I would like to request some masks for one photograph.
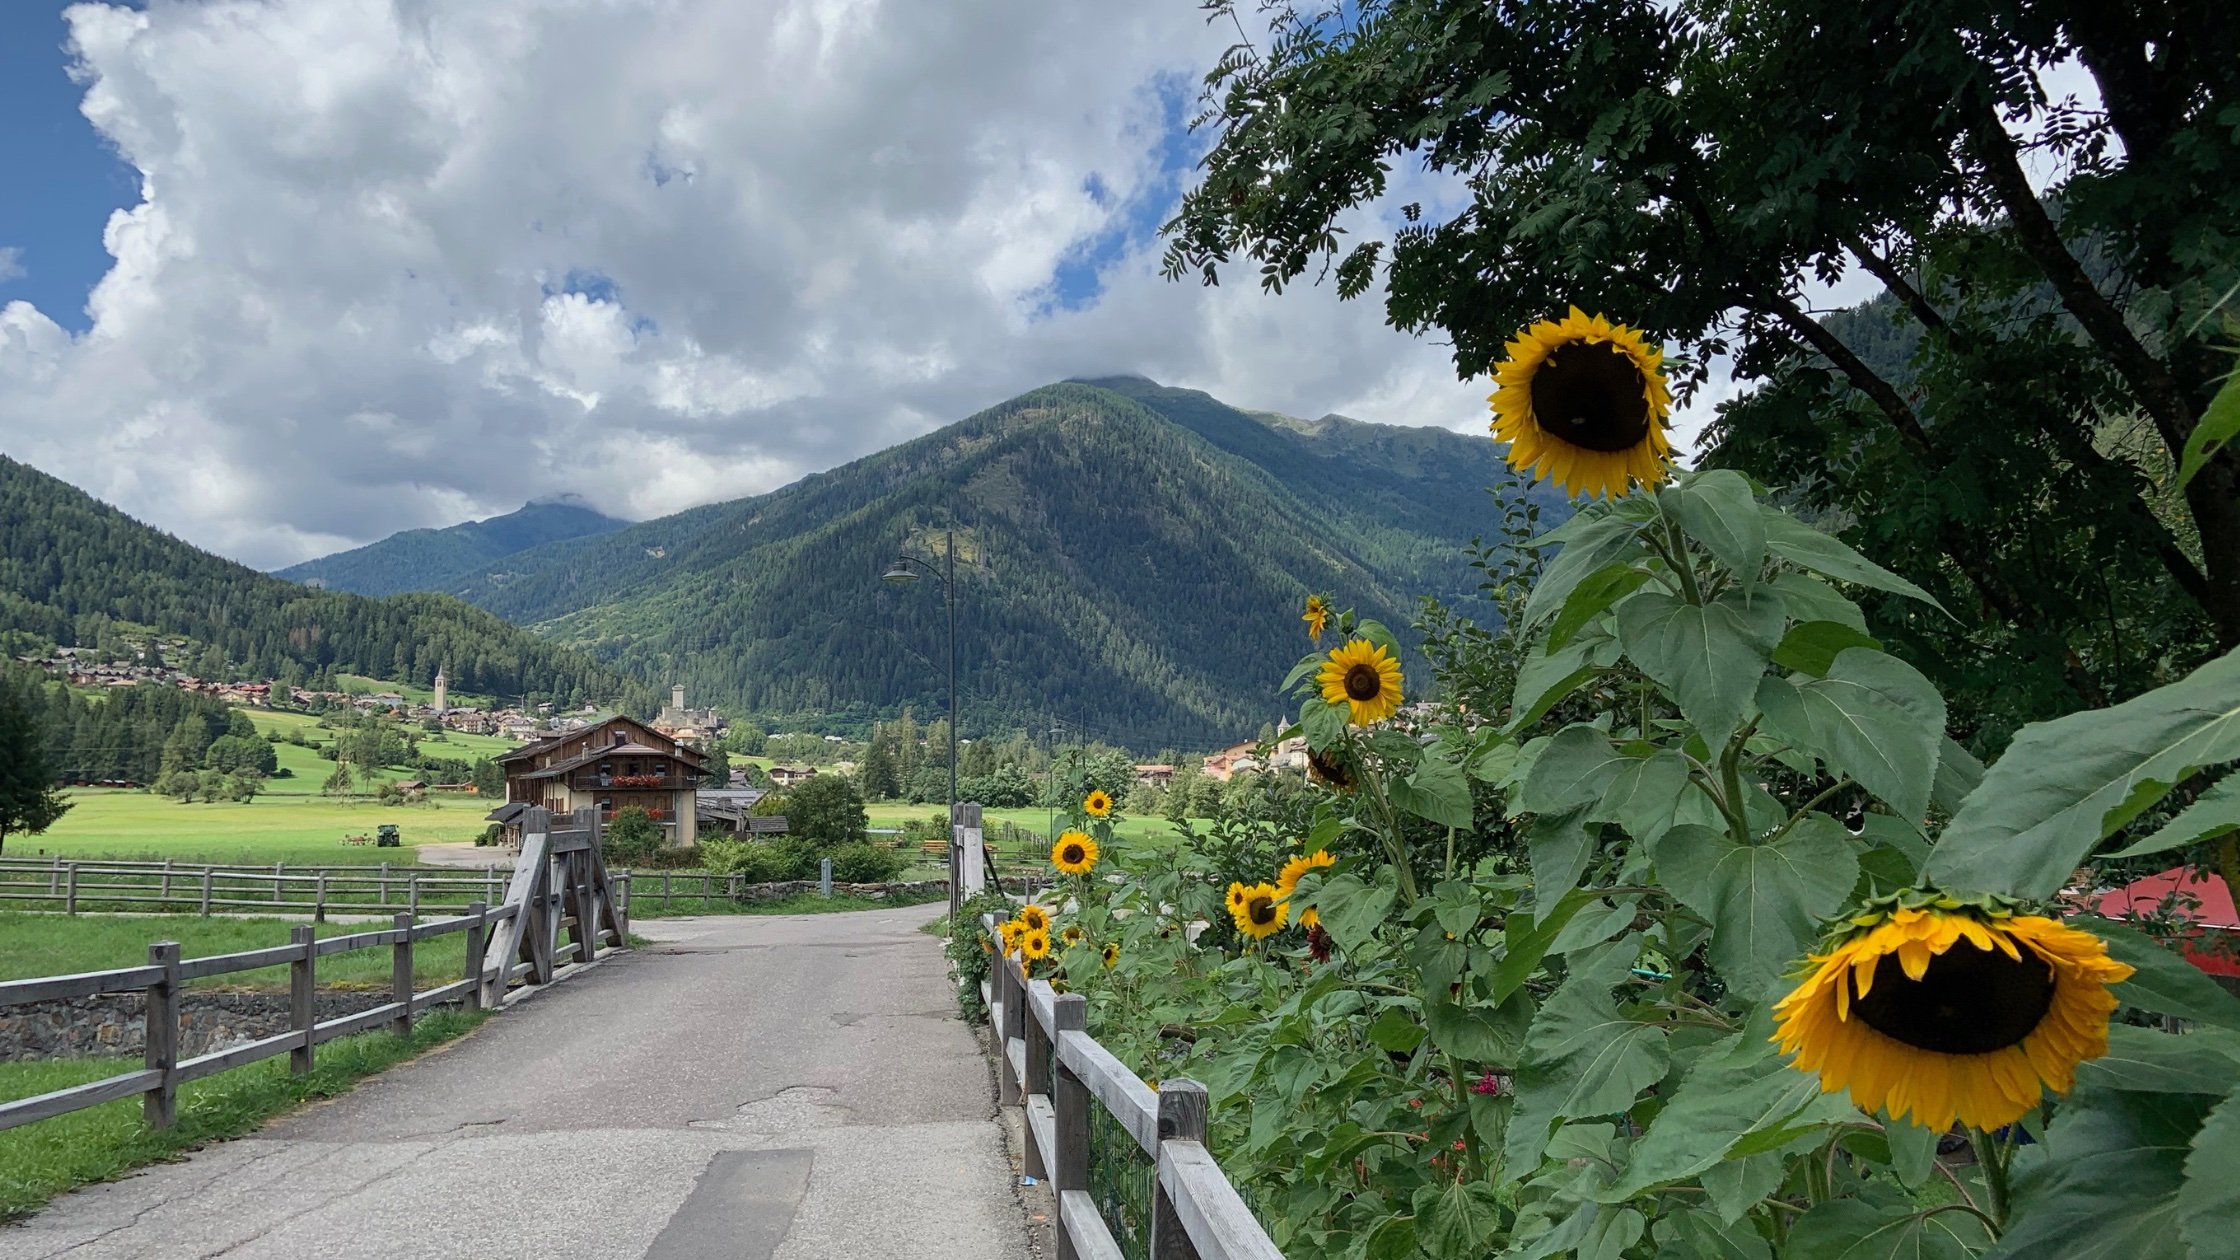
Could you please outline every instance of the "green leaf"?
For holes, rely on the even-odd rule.
[[[1926,874],[1946,888],[2036,898],[2051,897],[2102,840],[2117,830],[2199,768],[2240,758],[2240,652],[2209,663],[2184,679],[2115,706],[2024,726],[1943,831]]]
[[[1636,951],[1613,947],[1575,970],[1540,1009],[1527,1036],[1525,1058],[1517,1077],[1517,1110],[1509,1130],[1504,1160],[1512,1177],[1538,1165],[1555,1124],[1566,1119],[1610,1115],[1631,1109],[1641,1091],[1663,1077],[1670,1057],[1663,1028],[1621,1017],[1611,993],[1628,974]]]
[[[1901,1207],[1878,1207],[1856,1199],[1835,1199],[1818,1204],[1795,1221],[1781,1252],[1782,1260],[1969,1260],[1990,1238],[1981,1221],[1968,1213],[1908,1211]]]
[[[1601,829],[1600,824],[1587,821],[1585,808],[1561,814],[1541,814],[1535,818],[1525,834],[1535,895],[1544,900],[1559,897],[1576,887],[1590,860]]]
[[[1645,757],[1629,757],[1611,778],[1597,803],[1590,806],[1590,816],[1619,825],[1637,840],[1650,844],[1675,824],[1677,814],[1689,790],[1689,766],[1685,757],[1671,749],[1659,749]]]
[[[1705,1170],[1699,1179],[1714,1210],[1721,1220],[1731,1225],[1739,1221],[1763,1199],[1779,1187],[1786,1175],[1786,1157],[1779,1153],[1763,1153],[1726,1161]]]
[[[1711,1213],[1696,1208],[1679,1207],[1666,1210],[1655,1226],[1655,1237],[1659,1245],[1657,1255],[1693,1260],[1771,1260],[1772,1254],[1766,1241],[1748,1224],[1724,1222]]]
[[[1610,514],[1597,518],[1564,541],[1563,550],[1549,563],[1534,586],[1521,616],[1522,624],[1529,629],[1559,611],[1579,584],[1628,552],[1642,550],[1637,535],[1642,523]]]
[[[1442,1260],[1473,1260],[1483,1254],[1501,1224],[1501,1208],[1491,1186],[1479,1180],[1442,1186],[1423,1186],[1414,1195],[1416,1241],[1429,1254]]]
[[[1776,647],[1771,658],[1774,664],[1818,678],[1825,676],[1838,654],[1849,648],[1858,647],[1879,650],[1882,644],[1861,630],[1839,621],[1801,621],[1791,627]]]
[[[1641,592],[1620,607],[1617,620],[1626,655],[1673,696],[1681,710],[1712,748],[1721,748],[1736,729],[1765,669],[1768,655],[1781,636],[1785,615],[1779,597],[1764,589],[1748,600],[1732,590],[1705,606],[1693,605],[1659,591]]]
[[[1715,925],[1709,956],[1730,984],[1746,997],[1768,998],[1787,988],[1787,973],[1817,938],[1821,922],[1840,908],[1858,879],[1858,862],[1841,825],[1823,815],[1807,815],[1775,844],[1742,845],[1722,833],[1695,826],[1675,827],[1658,842],[1653,854],[1659,874],[1675,896]]]
[[[1792,617],[1799,621],[1831,621],[1864,633],[1867,629],[1864,615],[1858,606],[1825,581],[1808,573],[1785,571],[1775,576],[1768,584],[1783,600]]]
[[[1920,587],[1870,561],[1840,541],[1801,522],[1776,508],[1764,507],[1763,517],[1769,551],[1792,564],[1836,579],[1913,598],[1943,612],[1941,604]]]
[[[1465,1006],[1451,1002],[1433,1002],[1427,1007],[1426,1018],[1431,1039],[1441,1050],[1467,1063],[1514,1064],[1525,1039],[1532,1014],[1529,1003],[1521,999],[1498,1006]]]
[[[2108,1051],[2104,1056],[2080,1064],[2075,1074],[2079,1085],[2149,1093],[2218,1093],[2240,1078],[2240,1036],[2221,1029],[2202,1029],[2183,1035],[2116,1023],[2108,1028]]]
[[[1466,829],[1473,824],[1474,808],[1468,783],[1460,766],[1444,757],[1425,755],[1411,776],[1389,782],[1388,793],[1393,805],[1440,824]]]
[[[2113,859],[2137,857],[2185,847],[2219,837],[2240,829],[2240,775],[2230,775],[2213,784],[2192,804],[2149,836],[2109,856]]]
[[[1405,1053],[1413,1051],[1426,1035],[1424,1027],[1399,1006],[1388,1007],[1369,1024],[1365,1032],[1371,1042],[1384,1050]]]
[[[1530,653],[1520,665],[1512,694],[1512,716],[1505,730],[1514,732],[1530,725],[1601,670],[1615,664],[1620,651],[1615,640],[1598,634],[1580,638],[1555,651]]]
[[[2227,1029],[2240,1030],[2240,1000],[2174,952],[2133,929],[2098,916],[2086,915],[2067,919],[2068,925],[2092,932],[2106,943],[2111,958],[2134,968],[2134,974],[2111,990],[2120,1001],[2144,1010]]]
[[[1503,1002],[1522,985],[1545,956],[1549,947],[1573,917],[1597,898],[1587,890],[1571,889],[1537,917],[1531,909],[1521,908],[1510,913],[1504,924],[1504,955],[1487,977],[1488,995],[1493,1002]]]
[[[2187,1255],[2179,1234],[2184,1215],[2178,1202],[2185,1185],[2185,1162],[2209,1099],[2199,1096],[2092,1090],[2072,1093],[2056,1111],[2041,1145],[2017,1157],[2007,1231],[1986,1259],[2139,1260]]]
[[[2227,376],[2224,383],[2205,411],[2183,449],[2177,482],[2181,490],[2240,430],[2240,371]]]
[[[1928,807],[1946,716],[1945,702],[1932,684],[1913,667],[1875,648],[1851,647],[1835,655],[1824,676],[1808,680],[1795,687],[1807,729],[1792,729],[1796,710],[1760,703],[1772,732],[1810,752],[1878,797],[1909,820],[1922,820]],[[1761,698],[1770,689],[1760,686]]]
[[[1343,740],[1346,726],[1347,706],[1329,704],[1318,695],[1309,697],[1301,703],[1300,720],[1311,748],[1318,752],[1330,748]]]
[[[1603,730],[1580,722],[1558,731],[1539,752],[1524,780],[1508,802],[1513,812],[1558,815],[1600,802],[1608,785],[1632,759],[1617,749]]]
[[[1368,1232],[1364,1260],[1417,1260],[1419,1253],[1414,1216],[1406,1214],[1395,1214],[1387,1217]]]
[[[2213,1110],[2194,1137],[2184,1165],[2185,1179],[2177,1200],[2181,1234],[2192,1247],[2191,1255],[2202,1260],[2240,1256],[2240,1176],[2240,1088],[2233,1088]]]
[[[1985,771],[1981,762],[1963,746],[1947,736],[1942,740],[1931,798],[1934,805],[1948,815],[1957,811],[1964,800],[1981,782]]]
[[[1397,659],[1401,653],[1399,642],[1389,629],[1377,620],[1364,618],[1355,624],[1355,637],[1364,638],[1374,645],[1383,648]]]
[[[1390,914],[1395,897],[1394,889],[1384,885],[1370,886],[1349,873],[1329,879],[1315,896],[1316,907],[1321,924],[1349,955],[1367,945]]]
[[[1625,596],[1649,581],[1651,576],[1647,569],[1626,559],[1608,565],[1580,582],[1566,601],[1546,637],[1550,650],[1566,645],[1585,626]]]
[[[1755,582],[1767,551],[1766,529],[1761,509],[1745,477],[1727,468],[1700,472],[1656,495],[1659,507],[1670,513],[1684,531],[1738,577],[1746,590]]]
[[[1690,1071],[1632,1151],[1618,1182],[1603,1194],[1606,1202],[1622,1201],[1654,1186],[1690,1179],[1721,1161],[1746,1135],[1783,1129],[1787,1122],[1823,1097],[1817,1077],[1789,1068],[1762,1036],[1741,1032],[1706,1054]]]
[[[1287,675],[1278,689],[1279,694],[1291,692],[1292,688],[1305,679],[1317,673],[1327,659],[1327,654],[1318,650],[1309,653],[1300,660]]]

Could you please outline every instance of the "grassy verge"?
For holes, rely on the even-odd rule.
[[[484,830],[492,801],[470,796],[436,795],[421,803],[385,807],[368,797],[344,799],[315,795],[319,778],[302,777],[269,781],[280,790],[247,802],[183,803],[147,792],[109,789],[79,789],[66,792],[74,807],[46,832],[34,837],[11,837],[5,853],[10,858],[144,860],[271,867],[274,862],[302,865],[412,864],[417,860],[411,848],[421,843],[471,841]],[[372,834],[382,822],[398,825],[404,849],[343,844],[344,835]]]
[[[734,902],[719,896],[704,902],[697,896],[678,896],[670,899],[665,909],[660,897],[633,897],[631,912],[634,918],[671,916],[682,917],[717,915],[792,915],[884,909],[946,900],[946,891],[936,891],[926,896],[877,899],[837,894],[828,898],[812,892],[771,901]]]
[[[136,1097],[0,1132],[0,1221],[16,1220],[38,1209],[55,1196],[83,1184],[111,1180],[145,1164],[167,1160],[208,1143],[249,1133],[271,1118],[306,1101],[346,1093],[359,1079],[411,1058],[478,1025],[483,1013],[438,1011],[423,1019],[408,1038],[380,1032],[341,1039],[318,1048],[315,1070],[302,1078],[289,1075],[285,1055],[184,1085],[179,1092],[178,1124],[168,1131],[149,1130],[141,1121],[141,1103]],[[64,1060],[0,1064],[0,1101],[23,1098],[133,1070],[139,1063],[120,1060]]]
[[[278,919],[203,918],[198,916],[79,916],[0,912],[0,981],[144,965],[150,942],[178,940],[187,959],[287,944],[294,922]],[[380,946],[319,958],[315,977],[322,986],[386,989],[390,984],[391,946]],[[465,975],[465,933],[451,933],[414,944],[415,983],[422,988],[432,988]],[[283,989],[289,984],[288,967],[279,966],[192,982],[192,987],[215,987]],[[315,925],[320,938],[382,929],[386,924],[329,924]]]

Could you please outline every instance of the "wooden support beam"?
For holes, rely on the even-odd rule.
[[[412,999],[414,991],[414,970],[412,933],[413,915],[400,911],[392,921],[399,938],[392,947],[392,1004],[400,1007],[390,1029],[399,1037],[408,1037],[411,1031]]]
[[[1089,1247],[1080,1246],[1073,1224],[1065,1220],[1068,1197],[1076,1194],[1093,1216],[1096,1209],[1087,1192],[1092,1095],[1080,1076],[1058,1059],[1051,1084],[1054,1138],[1051,1155],[1045,1160],[1049,1182],[1060,1203],[1060,1228],[1055,1231],[1057,1260],[1086,1260],[1101,1253],[1091,1235]],[[1082,994],[1057,994],[1053,1003],[1050,1038],[1053,1046],[1069,1031],[1079,1033],[1085,1029],[1086,1005]],[[1101,1237],[1108,1248],[1112,1242],[1108,1230]]]
[[[180,945],[176,942],[158,942],[148,946],[148,963],[161,971],[161,977],[147,986],[144,1008],[144,1067],[159,1075],[143,1094],[143,1119],[150,1128],[165,1129],[172,1127],[176,1120],[177,1056],[180,1028]]]
[[[291,929],[292,946],[301,956],[291,963],[290,992],[290,1031],[298,1040],[290,1055],[290,1072],[295,1075],[307,1075],[314,1067],[315,981],[316,956],[315,930],[312,926],[298,924]]]
[[[1170,1162],[1170,1147],[1185,1142],[1202,1151],[1207,1122],[1208,1100],[1204,1085],[1184,1079],[1164,1081],[1158,1095],[1159,1177],[1154,1187],[1149,1254],[1152,1260],[1199,1260],[1201,1254],[1186,1227],[1167,1174]],[[1216,1260],[1226,1260],[1219,1252]]]

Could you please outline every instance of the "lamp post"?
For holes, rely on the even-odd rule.
[[[909,583],[918,580],[920,571],[939,580],[943,586],[948,625],[948,755],[949,765],[948,810],[951,832],[949,871],[951,914],[953,918],[961,902],[961,856],[956,836],[958,799],[957,786],[958,697],[956,681],[956,606],[954,576],[954,532],[944,530],[944,569],[938,571],[931,564],[906,554],[898,554],[882,575],[883,581]]]

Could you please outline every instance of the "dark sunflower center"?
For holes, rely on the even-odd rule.
[[[1255,926],[1265,926],[1274,922],[1276,917],[1276,907],[1273,899],[1263,896],[1257,896],[1248,901],[1247,914]]]
[[[1069,844],[1064,847],[1062,854],[1064,861],[1069,864],[1079,864],[1084,860],[1085,852],[1080,844]]]
[[[2055,984],[2052,968],[2026,951],[2019,961],[2000,951],[1979,949],[1963,940],[1932,960],[1921,981],[1909,980],[1895,954],[1883,956],[1876,967],[1870,993],[1853,1001],[1853,1009],[1867,1025],[1898,1041],[1920,1049],[1951,1054],[1984,1054],[2018,1044],[2045,1018],[2053,1000]]]
[[[1531,377],[1530,392],[1534,418],[1541,429],[1575,446],[1603,453],[1623,452],[1639,443],[1647,433],[1650,419],[1643,374],[1628,354],[1610,343],[1573,342],[1553,350]]]
[[[1349,698],[1356,701],[1367,701],[1375,699],[1381,693],[1382,679],[1380,672],[1371,664],[1358,663],[1350,667],[1344,678],[1344,689]]]

